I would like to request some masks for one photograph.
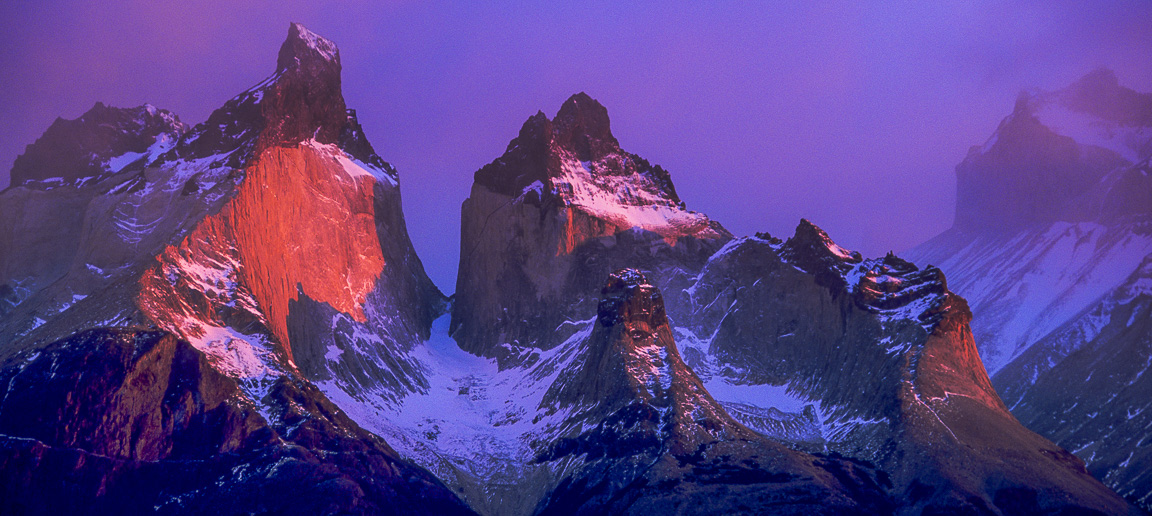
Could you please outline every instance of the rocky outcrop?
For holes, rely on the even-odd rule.
[[[891,511],[890,502],[875,472],[847,461],[814,457],[787,449],[760,436],[733,420],[713,399],[679,356],[666,315],[662,295],[639,270],[623,269],[612,273],[602,291],[596,322],[572,366],[550,389],[543,403],[557,410],[576,406],[583,431],[562,437],[538,456],[537,461],[562,463],[564,475],[557,486],[539,505],[537,514],[642,514],[678,507],[678,512],[693,514],[741,513],[758,514],[873,514]]]
[[[7,389],[0,403],[0,494],[0,510],[9,514],[97,514],[155,512],[174,514],[271,512],[287,514],[466,514],[470,512],[433,477],[402,460],[378,438],[361,430],[310,384],[282,377],[268,392],[264,411],[252,406],[235,380],[216,371],[202,353],[169,333],[135,329],[95,329],[8,360],[0,371],[0,381]]]
[[[486,356],[500,357],[503,365],[531,360],[535,349],[549,349],[568,337],[552,331],[564,321],[593,311],[600,279],[619,267],[634,266],[650,271],[659,285],[678,291],[706,258],[732,236],[705,215],[685,210],[665,170],[623,150],[611,133],[606,108],[582,92],[569,98],[551,121],[541,112],[528,119],[503,156],[477,171],[471,194],[462,207],[461,259],[452,322],[453,335],[464,349]]]

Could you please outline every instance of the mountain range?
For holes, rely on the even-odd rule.
[[[1119,87],[1106,72],[1094,73],[1064,92],[1028,94],[985,146],[974,149],[960,167],[956,227],[903,257],[869,258],[843,248],[807,219],[785,240],[764,233],[739,237],[680,200],[668,171],[620,147],[605,107],[584,92],[571,96],[551,119],[541,111],[527,119],[501,156],[479,169],[461,211],[461,256],[455,293],[446,297],[427,277],[405,229],[398,171],[377,155],[342,95],[340,54],[334,43],[292,23],[272,74],[191,128],[165,109],[96,106],[76,120],[58,120],[15,161],[11,186],[0,194],[0,427],[0,511],[16,514],[82,513],[571,514],[676,512],[707,514],[1137,514],[1150,489],[1139,451],[1150,439],[1135,426],[1110,435],[1122,410],[1143,414],[1137,356],[1148,356],[1148,260],[1138,261],[1118,279],[1074,280],[1084,295],[1050,289],[1042,316],[1015,302],[1018,313],[1005,315],[1006,288],[1039,292],[1036,268],[1004,253],[1059,253],[1056,231],[1093,241],[1102,272],[1136,254],[1148,229],[1148,97]],[[1050,106],[1111,121],[1113,126],[1090,125],[1091,143],[1055,133],[1043,122]],[[1081,418],[1062,393],[1086,385],[1084,409],[1113,405],[1116,410]]]

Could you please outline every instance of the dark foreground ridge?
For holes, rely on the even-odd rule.
[[[236,514],[257,513],[302,514],[472,514],[438,480],[400,458],[377,437],[362,430],[309,383],[283,376],[269,386],[264,414],[242,400],[237,381],[218,373],[198,350],[166,332],[123,328],[90,330],[7,361],[0,370],[0,382],[9,388],[0,405],[0,508],[3,514]]]

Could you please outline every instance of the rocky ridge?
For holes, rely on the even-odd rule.
[[[735,240],[710,259],[692,290],[693,323],[677,330],[687,362],[705,379],[705,386],[725,407],[736,405],[735,415],[755,429],[800,449],[835,453],[872,463],[892,477],[896,499],[905,504],[901,511],[959,510],[1012,512],[1023,509],[1013,504],[1028,502],[1034,510],[1055,510],[1065,504],[1109,512],[1125,512],[1124,504],[1091,477],[1076,458],[1018,424],[996,394],[981,363],[968,324],[971,316],[963,299],[950,292],[940,270],[920,268],[895,256],[866,260],[835,245],[820,229],[803,220],[792,238],[785,242],[763,235]],[[798,420],[808,431],[780,431]],[[1064,492],[1056,498],[1043,493]]]
[[[37,141],[27,146],[24,153],[17,157],[11,172],[11,186],[46,189],[67,184],[86,183],[119,171],[136,162],[146,161],[170,147],[188,128],[173,113],[147,105],[131,108],[114,108],[98,102],[89,110],[75,120],[57,119]]]
[[[581,347],[581,354],[550,388],[544,399],[544,407],[576,407],[582,431],[559,437],[537,457],[537,461],[562,463],[562,479],[541,503],[537,514],[601,513],[645,514],[674,507],[685,513],[870,514],[888,512],[893,508],[875,472],[843,460],[815,457],[790,450],[755,433],[733,420],[710,396],[703,385],[680,358],[668,324],[660,291],[635,269],[623,269],[612,273],[602,291],[595,326]]]

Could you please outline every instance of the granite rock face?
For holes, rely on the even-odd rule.
[[[334,44],[293,23],[272,77],[232,99],[202,123],[173,137],[141,131],[146,141],[104,161],[103,172],[74,183],[17,183],[0,194],[0,357],[13,365],[32,356],[78,370],[69,384],[58,376],[12,373],[22,397],[58,391],[66,402],[44,407],[62,420],[29,427],[18,424],[32,398],[8,397],[6,403],[24,403],[4,412],[13,456],[4,469],[23,472],[9,484],[15,511],[42,513],[91,509],[95,512],[240,512],[351,513],[469,511],[428,472],[399,458],[382,440],[354,424],[317,385],[343,397],[373,392],[391,396],[423,388],[422,370],[404,352],[427,338],[432,319],[443,310],[444,298],[427,277],[404,228],[397,172],[376,154],[340,93],[340,60]],[[67,486],[71,478],[88,490],[72,507],[35,505]],[[129,343],[156,337],[167,355],[126,348],[91,349],[92,342]],[[178,478],[190,471],[203,478],[203,486]],[[123,151],[115,143],[96,157]],[[89,328],[98,333],[71,337],[76,330]],[[84,373],[84,363],[109,377]],[[172,457],[193,444],[203,447]],[[249,446],[250,434],[265,440]]]
[[[153,144],[154,151],[113,174],[77,186],[42,188],[15,186],[2,193],[0,232],[0,283],[7,293],[0,337],[11,342],[0,354],[67,336],[77,328],[126,324],[154,325],[189,340],[223,368],[250,377],[299,369],[312,380],[334,382],[351,391],[387,387],[387,392],[419,388],[422,382],[416,366],[395,357],[425,338],[432,320],[443,308],[444,298],[428,278],[411,245],[404,222],[397,173],[373,151],[352,111],[346,109],[340,89],[340,58],[334,44],[292,23],[273,76],[231,100],[178,139]]]
[[[606,108],[582,92],[569,98],[551,121],[541,112],[528,119],[504,155],[477,171],[471,195],[462,206],[461,258],[452,322],[452,334],[464,349],[511,364],[530,360],[535,350],[552,348],[567,337],[548,333],[562,323],[593,310],[600,281],[617,268],[631,266],[663,271],[656,280],[661,286],[684,285],[693,270],[732,236],[722,226],[700,213],[685,210],[665,170],[621,149],[611,133]]]

